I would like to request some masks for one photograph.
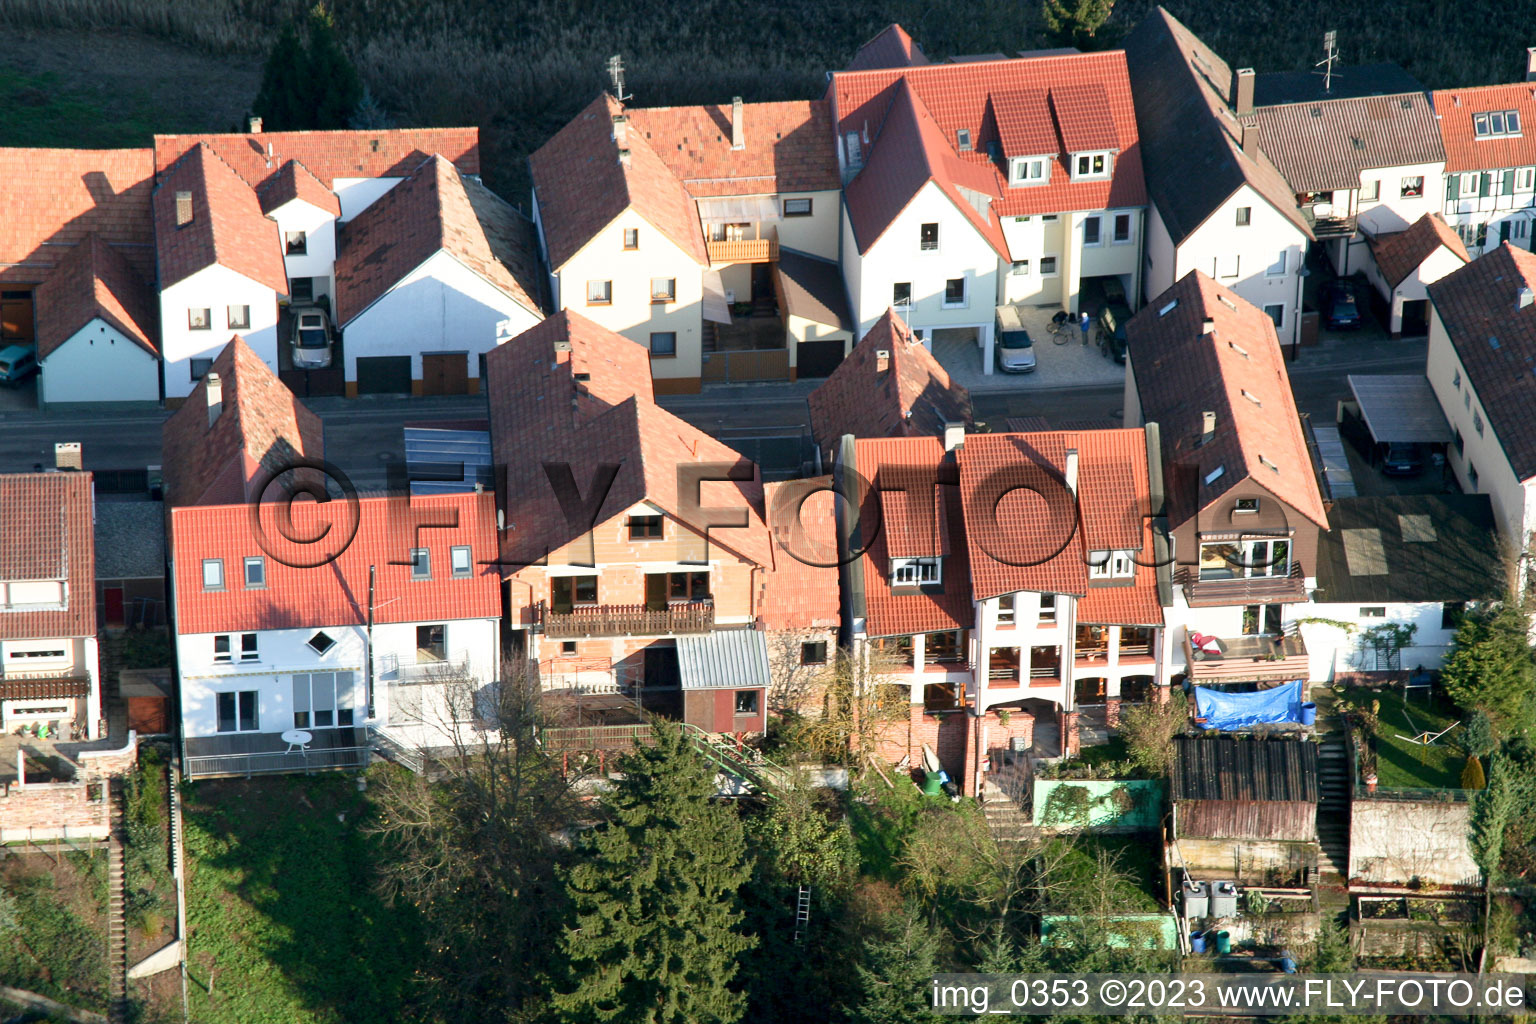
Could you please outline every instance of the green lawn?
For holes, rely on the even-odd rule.
[[[134,111],[126,115],[121,111],[126,97],[107,98],[78,85],[68,84],[57,74],[50,72],[31,74],[0,67],[0,146],[108,148],[149,146],[153,132],[163,129],[155,123],[153,112],[135,102],[127,103]]]
[[[1453,744],[1460,727],[1427,746],[1411,742],[1409,738],[1425,731],[1433,733],[1443,730],[1461,717],[1459,711],[1438,695],[1427,697],[1416,695],[1406,701],[1400,691],[1351,688],[1344,693],[1351,702],[1368,704],[1372,700],[1380,700],[1377,752],[1379,787],[1387,788],[1458,789],[1466,758]]]

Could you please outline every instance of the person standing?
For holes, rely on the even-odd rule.
[[[1080,315],[1079,324],[1083,345],[1087,346],[1090,327],[1090,318],[1087,312],[1083,311]]]

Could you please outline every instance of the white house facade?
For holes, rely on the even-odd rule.
[[[160,359],[99,316],[73,334],[42,360],[38,388],[38,400],[41,407],[60,404],[108,401],[156,403],[160,397]]]
[[[276,372],[278,365],[278,294],[273,288],[215,263],[162,290],[159,295],[164,393],[167,400],[185,399],[232,336],[239,335]]]

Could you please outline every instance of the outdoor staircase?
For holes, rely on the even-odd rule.
[[[701,342],[703,354],[710,354],[718,351],[718,332],[715,322],[704,319],[702,327]]]
[[[108,849],[108,914],[109,1024],[126,1024],[128,1017],[126,925],[124,914],[125,891],[123,797],[121,781],[114,777],[109,784],[110,827]]]
[[[741,746],[685,722],[682,727],[689,742],[722,773],[739,780],[761,795],[773,798],[790,783],[788,772],[753,748]]]
[[[1317,830],[1321,848],[1319,864],[1320,882],[1325,885],[1341,886],[1347,884],[1350,802],[1349,769],[1342,732],[1323,733],[1319,747],[1319,802],[1317,808]]]
[[[1001,751],[994,751],[992,765],[982,784],[981,805],[984,816],[995,839],[1000,842],[1018,842],[1033,837],[1039,830],[1033,825],[1032,814],[1024,809],[1022,797],[1029,791],[1029,772],[1023,764],[1001,764]]]
[[[99,681],[102,695],[102,713],[108,723],[108,736],[126,737],[127,725],[127,713],[126,702],[120,692],[120,674],[124,661],[122,654],[124,635],[119,631],[102,630],[98,638]]]

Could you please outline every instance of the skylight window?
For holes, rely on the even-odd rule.
[[[1158,315],[1161,317],[1172,311],[1178,305],[1178,300],[1175,299],[1170,301],[1159,309]]]
[[[969,129],[960,128],[956,133],[958,149],[962,152],[967,152],[973,149],[971,134]]]
[[[1473,115],[1475,137],[1479,139],[1519,136],[1522,132],[1518,111],[1508,110],[1479,113]]]
[[[1217,467],[1204,476],[1204,484],[1208,486],[1212,484],[1217,480],[1224,475],[1224,465]]]

